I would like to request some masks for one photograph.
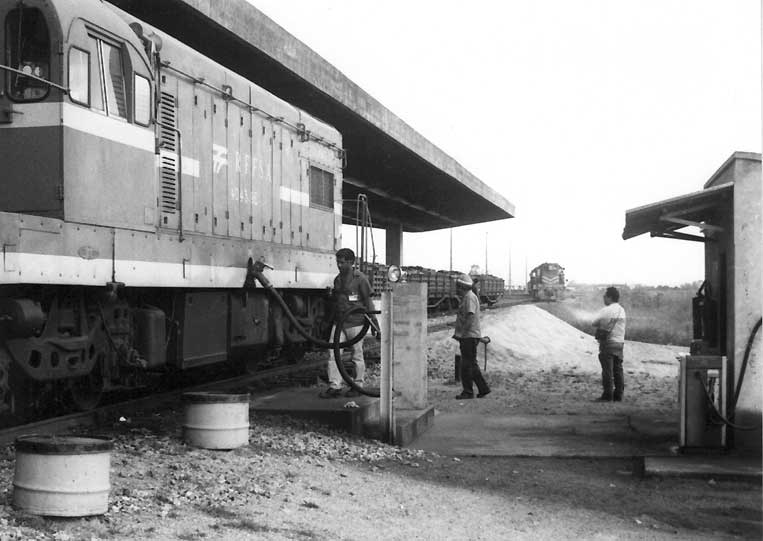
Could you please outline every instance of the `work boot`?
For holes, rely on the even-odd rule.
[[[457,394],[456,399],[473,399],[474,397],[473,393],[469,393],[465,391],[462,391],[458,396]]]
[[[491,390],[489,389],[486,390],[486,391],[478,393],[477,396],[477,398],[482,398],[490,394]]]
[[[620,394],[615,394],[613,397],[613,401],[617,402],[621,402],[623,400],[623,396]]]
[[[613,398],[610,395],[602,394],[600,397],[594,400],[596,402],[612,402]]]
[[[329,388],[328,388],[318,394],[320,398],[328,399],[335,398],[339,397],[341,394],[341,389]]]

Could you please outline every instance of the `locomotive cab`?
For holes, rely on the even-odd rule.
[[[68,221],[146,229],[155,222],[154,154],[155,142],[152,124],[152,74],[149,61],[137,36],[116,14],[102,8],[99,2],[57,3],[54,8],[49,2],[30,0],[23,2],[3,2],[0,6],[2,61],[0,65],[0,129],[4,130],[0,139],[0,162],[5,165],[0,191],[0,210],[63,219]],[[126,194],[128,197],[106,198],[93,197],[100,191]]]
[[[61,42],[62,32],[55,13],[41,2],[30,1],[26,3],[6,2],[0,5],[0,123],[0,161],[3,165],[3,176],[0,185],[0,210],[56,217],[62,217],[63,207],[56,188],[62,178],[60,122],[47,122],[42,118],[55,115],[62,97],[61,56],[54,53],[57,44]]]

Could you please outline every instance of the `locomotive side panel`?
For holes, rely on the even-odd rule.
[[[197,164],[196,175],[192,178],[194,189],[193,210],[194,214],[193,221],[195,231],[206,235],[212,234],[212,216],[213,186],[211,180],[213,173],[213,154],[211,150],[212,140],[212,121],[211,117],[213,102],[212,92],[205,87],[186,83],[193,91],[193,101],[194,105],[192,110],[193,124],[193,137],[188,146],[192,158]]]
[[[241,190],[240,178],[242,168],[240,147],[242,136],[242,124],[241,107],[238,102],[227,101],[225,109],[225,123],[227,134],[227,142],[226,146],[228,162],[227,174],[228,178],[227,205],[228,235],[233,238],[242,236],[242,228],[240,208]],[[225,78],[225,88],[230,90],[231,95],[246,98],[243,91],[243,85],[239,85],[237,80],[233,79],[227,72]]]
[[[303,185],[305,191],[300,195],[303,208],[303,229],[305,233],[305,246],[316,249],[336,251],[341,243],[341,227],[342,197],[341,193],[342,177],[341,161],[338,156],[339,148],[331,148],[311,140],[302,145],[300,152],[300,163],[305,181]],[[300,112],[300,122],[304,127],[305,132],[329,141],[335,141],[341,146],[340,135],[332,128]]]

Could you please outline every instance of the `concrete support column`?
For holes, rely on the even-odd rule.
[[[399,224],[386,227],[386,241],[385,245],[386,249],[386,264],[401,266],[402,264],[403,248],[403,231],[402,224]]]
[[[394,304],[394,315],[392,319],[392,366],[394,391],[396,395],[395,407],[399,409],[422,409],[427,407],[427,358],[426,341],[427,329],[426,284],[417,282],[399,283],[393,286]]]

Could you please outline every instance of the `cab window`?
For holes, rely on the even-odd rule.
[[[100,41],[101,49],[101,64],[103,71],[103,76],[107,109],[107,115],[127,119],[127,112],[126,95],[121,52],[118,48],[103,41]]]
[[[31,75],[44,80],[49,80],[50,74],[50,62],[51,46],[49,32],[42,12],[35,8],[28,8],[20,7],[10,11],[6,17],[5,24],[5,37],[6,63],[11,67],[23,73],[10,72],[7,78],[7,91],[10,97],[17,101],[33,101],[40,100],[46,97],[49,91],[49,84],[24,75]]]
[[[148,79],[136,73],[134,77],[134,119],[135,123],[145,126],[149,126],[151,115],[150,83]]]
[[[72,100],[83,105],[90,106],[90,88],[89,84],[90,62],[90,54],[86,51],[73,47],[69,50],[69,95]]]
[[[90,57],[90,71],[91,75],[90,80],[91,107],[96,110],[100,111],[104,111],[104,107],[102,81],[100,62],[99,42],[96,38],[89,36],[88,40],[91,52]]]

